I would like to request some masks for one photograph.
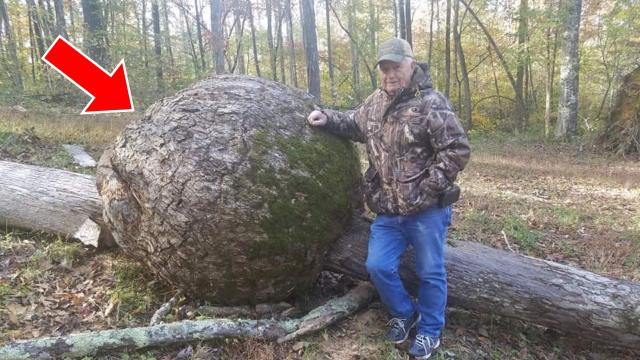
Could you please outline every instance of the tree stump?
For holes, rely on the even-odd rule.
[[[619,154],[624,155],[635,153],[640,155],[640,66],[627,75],[626,75],[616,97],[615,104],[609,116],[604,130],[598,140],[604,148]]]
[[[306,117],[314,107],[310,95],[264,79],[247,76],[222,75],[208,79],[151,106],[141,120],[130,124],[100,159],[96,178],[99,192],[104,204],[104,218],[116,241],[125,252],[147,264],[152,271],[190,296],[225,305],[275,302],[311,285],[319,273],[325,253],[342,232],[359,200],[359,177],[357,156],[351,144],[311,128],[306,123]]]

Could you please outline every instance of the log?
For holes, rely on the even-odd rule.
[[[456,241],[445,248],[445,259],[448,276],[448,305],[467,309],[486,314],[492,314],[519,319],[553,329],[580,339],[603,343],[614,348],[640,350],[640,284],[610,278],[555,262],[543,260],[495,249],[475,242]],[[370,223],[360,217],[355,217],[351,228],[332,248],[325,263],[325,269],[345,274],[358,279],[367,279],[365,264]],[[409,291],[415,292],[418,280],[415,274],[414,258],[408,252],[401,264],[401,274]]]
[[[242,337],[283,342],[295,339],[299,336],[319,330],[340,320],[367,305],[375,295],[375,291],[371,285],[365,282],[357,286],[342,297],[330,300],[301,318],[278,321],[273,320],[219,319],[194,321],[190,320],[144,327],[85,332],[64,336],[44,338],[16,342],[0,348],[0,359],[8,360],[69,358],[78,358],[90,355],[99,355],[114,351],[131,350],[170,345],[187,342],[212,340],[217,338],[234,337]]]
[[[22,164],[0,160],[0,221],[3,225],[69,236],[87,245],[108,247],[114,243],[108,231],[103,227],[102,214],[102,205],[97,192],[95,182],[95,177],[62,170]]]
[[[446,261],[449,278],[449,304],[478,312],[515,318],[554,329],[579,338],[603,343],[611,347],[640,350],[640,284],[609,278],[569,266],[494,249],[474,242],[457,241],[446,249]],[[344,235],[334,244],[325,261],[324,269],[349,275],[359,279],[367,279],[364,263],[366,255],[370,223],[359,217],[355,217],[352,225]],[[48,172],[31,172],[29,177],[20,178],[17,184],[8,182],[7,166],[0,167],[0,184],[15,187],[33,182],[41,182],[39,196],[31,196],[29,201],[55,196],[52,185],[45,186],[43,179],[52,179]],[[87,208],[95,201],[95,189],[85,188],[84,192],[75,192],[73,197],[62,198],[49,209],[51,216],[70,207]],[[413,272],[413,259],[409,256],[403,260],[401,272],[409,288],[415,289],[417,281]],[[78,179],[75,173],[61,172],[55,180],[58,187],[71,187]],[[5,213],[19,210],[20,202],[2,200],[0,205]],[[23,223],[24,227],[38,228],[38,224]]]

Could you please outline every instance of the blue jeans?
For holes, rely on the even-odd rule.
[[[418,310],[422,317],[417,326],[418,333],[438,337],[444,325],[444,314],[447,296],[447,282],[444,258],[444,245],[448,227],[451,222],[452,207],[443,208],[432,207],[415,214],[403,216],[378,215],[371,227],[366,267],[371,279],[377,290],[381,300],[393,317],[408,318]],[[416,262],[416,271],[419,282],[417,304],[413,302],[402,283],[398,270],[401,257],[410,244],[413,249]]]

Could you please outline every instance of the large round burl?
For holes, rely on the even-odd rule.
[[[124,251],[147,264],[154,273],[192,296],[221,304],[245,304],[280,300],[312,284],[321,269],[324,254],[341,233],[358,200],[358,162],[352,144],[306,125],[306,117],[313,108],[312,98],[307,94],[267,80],[246,76],[223,75],[202,81],[172,97],[163,99],[149,108],[144,118],[129,125],[101,158],[97,172],[97,184],[104,206],[104,217],[117,242]]]

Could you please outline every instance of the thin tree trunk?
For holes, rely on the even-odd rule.
[[[286,0],[285,7],[287,22],[287,27],[289,48],[290,52],[289,56],[290,60],[289,69],[289,77],[291,80],[294,87],[298,87],[297,73],[296,64],[296,56],[294,38],[293,32],[292,9],[293,5],[291,0]]]
[[[398,5],[396,0],[393,0],[393,5],[394,25],[394,36],[397,37],[399,36],[398,29],[399,16],[398,15],[399,11],[398,10]]]
[[[285,67],[284,54],[284,48],[283,29],[282,31],[284,16],[284,11],[282,7],[282,0],[276,0],[276,4],[275,13],[278,20],[276,31],[276,54],[279,58],[281,79],[282,83],[286,83]]]
[[[361,100],[359,89],[360,85],[360,72],[359,59],[358,44],[355,38],[351,38],[350,45],[351,64],[352,70],[352,83],[355,90],[355,97],[358,104]],[[355,9],[354,0],[349,0],[348,5],[348,11],[347,28],[349,33],[355,37],[354,31],[355,23]]]
[[[56,25],[56,35],[60,35],[67,39],[68,39],[68,35],[66,31],[66,26],[63,0],[54,0],[55,13]]]
[[[461,35],[458,29],[459,1],[455,0],[454,18],[456,19],[454,27],[454,34],[456,50],[461,72],[464,95],[463,97],[464,105],[461,109],[463,116],[463,123],[466,124],[466,130],[472,129],[471,100],[469,78],[464,53],[461,42]]]
[[[459,0],[467,9],[479,26],[480,26],[499,59],[504,70],[515,93],[516,99],[514,106],[524,108],[524,101],[522,98],[521,94],[516,91],[516,84],[512,74],[501,52],[498,47],[493,38],[490,34],[487,29],[467,3],[466,4],[463,0]],[[522,111],[516,111],[515,114],[522,114]],[[522,121],[522,119],[516,119],[516,122]]]
[[[194,3],[196,15],[196,34],[198,45],[199,54],[200,62],[200,67],[204,72],[207,67],[206,58],[205,53],[202,36],[202,23],[201,9],[198,0],[194,0]]]
[[[266,3],[267,28],[267,41],[269,49],[270,66],[273,80],[278,81],[277,71],[276,56],[277,55],[274,48],[273,29],[272,22],[273,18],[272,0],[266,0],[265,5]]]
[[[504,119],[503,106],[501,100],[500,90],[499,88],[495,67],[495,63],[493,58],[492,53],[491,47],[488,47],[489,57],[490,55],[491,60],[492,70],[493,74],[494,84],[496,90],[496,94],[498,103],[498,110],[500,118],[500,119]]]
[[[256,28],[253,22],[253,6],[250,1],[249,4],[249,24],[251,27],[251,42],[253,46],[253,62],[255,63],[256,67],[256,75],[261,78],[260,69],[260,63],[258,60],[258,47],[256,43]]]
[[[406,39],[413,48],[412,39],[412,27],[411,6],[411,0],[405,0],[405,13]]]
[[[563,2],[561,14],[567,14],[564,20],[562,52],[561,55],[562,62],[560,72],[560,81],[559,90],[560,94],[558,106],[558,119],[556,124],[555,137],[558,139],[566,139],[577,135],[578,100],[579,92],[579,34],[580,26],[581,0],[568,0]]]
[[[330,11],[330,0],[325,0],[325,11],[326,19],[327,37],[328,59],[328,66],[330,82],[330,87],[331,97],[334,102],[335,100],[336,93],[335,90],[334,70],[333,61],[333,54],[331,36]]]
[[[83,12],[84,20],[86,27],[84,40],[85,40],[84,44],[87,49],[88,55],[98,63],[103,66],[107,66],[107,52],[106,37],[105,35],[107,31],[104,19],[101,3],[97,0],[81,0]]]
[[[198,57],[196,52],[193,38],[190,24],[189,17],[187,11],[188,11],[186,6],[181,6],[181,12],[183,16],[185,27],[187,34],[188,38],[187,39],[194,69],[194,73],[197,79],[199,76],[200,78],[201,72],[205,71],[205,68],[200,68],[198,61]],[[202,61],[204,64],[204,53],[201,53]]]
[[[234,10],[237,23],[239,24],[236,28],[236,39],[237,45],[233,72],[237,66],[239,74],[246,74],[244,56],[243,39],[244,25],[247,17],[245,9],[241,7],[240,3],[236,0],[235,3]]]
[[[450,36],[451,38],[450,31],[451,7],[451,0],[447,0],[446,3],[447,8],[446,11],[445,34],[445,85],[444,94],[447,99],[450,95],[450,89],[451,67],[451,61],[450,54],[451,56]]]
[[[38,10],[35,4],[34,0],[26,0],[28,7],[28,12],[32,23],[33,31],[34,36],[38,51],[36,56],[39,60],[43,56],[46,50],[44,40],[44,38],[41,21],[38,15]]]
[[[225,72],[225,49],[222,18],[222,0],[210,0],[211,12],[211,22],[213,41],[212,52],[213,56],[214,68],[216,74],[221,74]]]
[[[558,43],[558,31],[557,26],[549,26],[546,30],[546,73],[545,96],[545,113],[544,117],[545,125],[544,131],[547,138],[550,136],[552,125],[552,121],[553,93],[553,88],[555,72]],[[553,11],[553,0],[549,0],[548,11],[546,12],[550,15]]]
[[[318,102],[321,102],[320,85],[320,76],[318,54],[314,4],[313,0],[301,0],[301,5],[303,16],[302,20],[305,46],[305,53],[307,66],[308,92],[315,96]]]
[[[162,0],[163,23],[164,41],[165,41],[167,54],[169,55],[169,62],[172,69],[175,67],[175,61],[172,48],[170,26],[168,13],[167,0]]]
[[[252,46],[253,50],[254,60],[256,71],[257,76],[261,78],[261,74],[259,64],[257,49],[257,47],[255,29],[253,11],[253,6],[250,1],[248,5],[249,7],[249,15],[251,31],[252,39]]]
[[[155,60],[156,76],[157,86],[156,88],[158,93],[161,94],[164,92],[164,84],[162,62],[162,36],[160,28],[160,20],[159,7],[158,0],[152,0],[152,13],[154,48]]]
[[[406,30],[406,28],[407,30],[406,23],[405,0],[397,0],[398,2],[398,8],[399,20],[400,38],[407,40],[407,35]]]
[[[375,8],[373,0],[369,0],[368,7],[369,5],[369,20],[370,30],[369,28],[371,38],[370,41],[370,53],[373,58],[377,58],[377,45],[376,36],[378,29],[379,25],[375,13]],[[372,90],[377,88],[377,74],[374,70],[373,75],[374,76],[370,76]]]
[[[527,22],[528,4],[528,0],[520,0],[518,26],[518,44],[517,51],[518,55],[517,59],[516,76],[516,89],[517,95],[525,100],[522,107],[518,106],[515,109],[516,113],[514,118],[522,121],[513,125],[516,131],[525,129],[528,115],[526,98],[525,96],[526,86],[524,86],[524,79],[526,66],[527,62],[526,43],[528,28]],[[524,113],[519,114],[520,110]]]
[[[431,0],[430,3],[431,6],[430,11],[429,33],[429,37],[428,58],[428,63],[431,68],[432,66],[432,60],[433,38],[433,33],[434,11],[434,2],[438,0]]]
[[[143,56],[145,69],[148,69],[148,56],[147,35],[148,31],[147,26],[147,20],[146,16],[147,10],[147,0],[141,0],[141,24],[142,28],[141,29],[141,33],[143,48]]]
[[[13,82],[15,91],[22,92],[24,89],[22,74],[21,65],[17,55],[16,43],[11,23],[8,14],[8,9],[5,0],[0,0],[0,17],[3,25],[6,38],[10,76]],[[2,30],[0,26],[0,32]]]
[[[74,12],[75,14],[75,7],[73,1],[69,1],[69,13],[70,27],[69,32],[70,40],[75,42],[77,37],[76,34],[75,17]]]

